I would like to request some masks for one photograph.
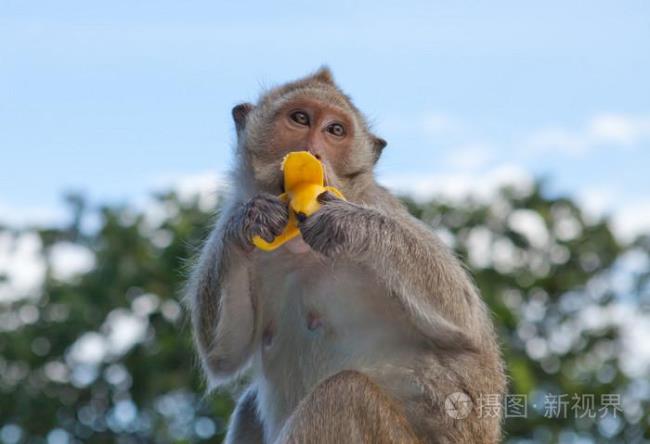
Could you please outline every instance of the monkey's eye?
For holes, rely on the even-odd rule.
[[[333,135],[338,137],[342,137],[346,134],[345,129],[342,124],[338,123],[333,123],[327,127],[327,131]]]
[[[308,126],[309,124],[309,117],[306,112],[300,111],[296,111],[292,113],[291,112],[290,118],[295,122],[301,125]]]

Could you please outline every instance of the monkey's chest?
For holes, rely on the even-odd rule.
[[[317,262],[303,264],[292,269],[266,270],[258,283],[261,326],[261,350],[268,365],[273,366],[272,358],[279,355],[286,360],[286,353],[299,353],[304,361],[309,358],[317,359],[322,366],[324,358],[350,359],[360,356],[360,351],[367,357],[373,350],[373,342],[382,342],[386,336],[395,337],[403,325],[400,318],[401,308],[388,294],[377,278],[364,269],[349,263],[331,264]]]
[[[276,412],[278,421],[286,418],[300,401],[321,380],[342,370],[371,368],[377,362],[386,362],[387,351],[408,344],[408,333],[401,309],[388,294],[377,278],[365,270],[351,264],[304,263],[291,269],[269,266],[260,273],[256,282],[259,299],[259,335],[256,369],[262,377],[266,401]]]

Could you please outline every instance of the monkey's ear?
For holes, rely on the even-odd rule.
[[[386,146],[388,142],[384,139],[373,135],[372,138],[374,151],[375,153],[375,162],[377,162],[383,150]]]
[[[254,105],[250,103],[243,103],[235,106],[232,110],[232,114],[235,124],[237,132],[239,132],[245,128],[246,122],[246,118],[250,111],[254,109]]]
[[[331,85],[335,85],[333,75],[330,69],[326,66],[322,66],[314,73],[313,78],[318,81],[326,83]]]

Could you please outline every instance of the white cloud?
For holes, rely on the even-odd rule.
[[[173,182],[172,186],[176,191],[181,199],[190,199],[197,196],[199,197],[199,204],[202,209],[206,210],[214,208],[216,204],[218,193],[225,187],[225,177],[215,173],[208,172],[199,174],[181,176]]]
[[[385,118],[380,122],[381,132],[392,133],[390,132],[405,133],[410,133],[417,132],[436,137],[452,135],[461,132],[464,128],[462,122],[451,116],[445,113],[439,112],[430,112],[418,115],[406,115],[392,116]]]
[[[575,155],[580,155],[585,154],[588,150],[588,143],[582,135],[565,129],[555,128],[548,128],[534,132],[529,136],[526,145],[530,147],[535,153],[544,152],[552,152],[557,151],[568,154]]]
[[[227,175],[222,173],[218,173],[211,171],[207,171],[190,174],[167,174],[156,177],[152,182],[152,188],[166,190],[174,190],[182,201],[188,201],[197,197],[199,205],[202,210],[208,210],[213,209],[216,204],[219,193],[227,188]]]
[[[479,174],[462,173],[454,174],[426,175],[386,175],[379,180],[394,191],[411,195],[417,199],[424,200],[433,197],[454,201],[461,200],[471,197],[484,201],[488,201],[496,195],[499,189],[508,186],[523,194],[528,193],[532,188],[534,180],[530,173],[518,166],[506,164]]]
[[[447,157],[447,163],[454,168],[465,171],[473,171],[483,167],[493,159],[493,151],[490,146],[480,143],[474,143],[472,144],[462,145],[458,147],[449,149]]]
[[[50,226],[54,225],[59,226],[63,224],[66,219],[66,210],[62,207],[50,207],[40,206],[36,207],[30,206],[20,206],[10,205],[6,203],[0,202],[0,223],[15,228],[27,226]]]
[[[528,136],[524,144],[537,153],[557,152],[577,156],[582,156],[596,149],[604,147],[633,148],[646,141],[650,141],[650,115],[631,115],[607,113],[593,116],[581,129],[570,129],[559,127],[550,127],[536,131]]]
[[[515,165],[505,164],[480,173],[467,172],[454,174],[406,175],[385,174],[379,178],[380,182],[396,193],[409,195],[419,201],[423,201],[434,198],[446,201],[457,202],[470,198],[485,202],[493,200],[499,189],[508,186],[523,195],[529,193],[534,183],[534,176],[522,167]],[[591,187],[580,190],[575,193],[578,204],[584,211],[588,220],[592,222],[605,216],[610,216],[612,230],[620,241],[629,242],[641,234],[650,233],[650,199],[630,200],[623,200],[620,193],[612,187]],[[521,232],[529,237],[535,246],[549,235],[539,230],[539,224],[532,225],[527,223],[528,227],[523,227],[523,222],[518,228],[529,231]],[[530,231],[534,229],[536,234]]]
[[[595,142],[625,145],[631,145],[640,142],[642,139],[650,137],[650,116],[634,116],[615,114],[602,114],[594,117],[591,121],[587,132]]]
[[[87,248],[75,243],[67,242],[60,242],[52,246],[50,252],[49,261],[53,277],[60,280],[70,280],[81,274],[85,273],[93,269],[95,265],[95,256],[93,252]]]

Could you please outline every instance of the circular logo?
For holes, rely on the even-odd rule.
[[[466,393],[462,392],[455,392],[447,396],[445,400],[444,407],[446,412],[449,417],[456,419],[463,419],[467,417],[472,410],[473,405],[470,397]]]

